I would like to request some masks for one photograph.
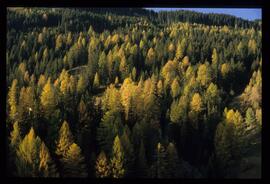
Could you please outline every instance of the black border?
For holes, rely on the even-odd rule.
[[[0,43],[1,49],[0,72],[1,86],[0,90],[1,98],[1,104],[0,113],[1,111],[0,125],[1,147],[5,148],[7,135],[5,131],[6,103],[7,88],[6,83],[6,70],[5,72],[6,64],[6,52],[5,54],[6,46],[6,7],[13,7],[17,6],[34,7],[36,6],[41,7],[196,7],[201,8],[205,7],[212,8],[262,8],[262,44],[263,62],[262,75],[263,77],[262,106],[263,116],[262,145],[262,157],[263,161],[262,166],[262,179],[185,179],[171,179],[167,180],[163,179],[126,179],[116,180],[110,179],[102,180],[89,178],[85,179],[67,179],[63,178],[57,179],[48,178],[50,179],[22,178],[7,178],[6,167],[6,151],[0,151],[1,157],[1,171],[0,173],[8,183],[39,183],[45,182],[52,183],[56,182],[71,183],[81,182],[94,183],[112,182],[113,183],[129,182],[164,183],[178,183],[182,182],[187,183],[193,182],[202,183],[237,183],[241,182],[250,183],[264,183],[268,173],[266,166],[268,165],[265,161],[269,154],[265,154],[267,146],[266,146],[269,135],[267,126],[269,126],[267,120],[269,119],[267,111],[270,107],[268,94],[270,94],[267,79],[270,59],[268,53],[270,40],[269,36],[270,32],[268,23],[270,23],[269,17],[270,13],[266,7],[266,0],[224,0],[222,1],[202,0],[128,0],[77,0],[73,1],[69,0],[44,0],[40,1],[36,0],[17,0],[5,0],[0,3],[1,8],[0,12],[1,16],[0,29]]]

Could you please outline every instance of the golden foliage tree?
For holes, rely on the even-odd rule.
[[[46,84],[43,88],[40,98],[42,107],[44,111],[45,115],[50,115],[55,109],[58,103],[58,98],[56,93],[55,88],[51,82],[50,79],[48,79]]]
[[[173,81],[172,86],[171,84],[171,89],[172,97],[175,98],[180,94],[180,86],[178,81],[176,77]]]
[[[147,53],[146,62],[144,63],[148,66],[151,66],[153,63],[154,65],[154,63],[156,56],[155,50],[152,48],[150,48]]]
[[[49,150],[44,143],[45,142],[42,142],[40,147],[39,158],[40,158],[39,169],[42,174],[40,175],[43,177],[59,177],[59,173],[57,172],[56,167],[50,155]]]
[[[125,171],[126,173],[124,166],[124,160],[125,158],[122,146],[118,135],[117,135],[114,140],[113,148],[113,152],[111,161],[112,173],[112,177],[115,178],[121,178],[125,176]]]
[[[18,91],[17,83],[18,83],[17,79],[14,79],[12,82],[11,88],[9,89],[8,96],[8,102],[10,109],[9,116],[10,116],[12,120],[16,120],[17,110],[17,96],[18,94],[17,89]]]
[[[58,155],[61,157],[65,155],[67,152],[71,144],[74,142],[72,133],[71,133],[68,123],[65,121],[64,121],[60,129],[59,133],[59,137],[57,142],[56,153]]]
[[[96,161],[96,167],[95,165],[96,171],[96,177],[101,178],[105,178],[110,176],[111,172],[110,164],[107,159],[106,155],[104,151],[101,151]]]
[[[88,175],[86,171],[85,159],[84,158],[81,152],[81,150],[79,146],[77,144],[73,143],[72,143],[69,147],[65,155],[64,156],[61,160],[61,161],[63,165],[63,177],[87,177]]]
[[[192,98],[192,101],[190,103],[191,110],[196,112],[200,112],[202,109],[202,99],[199,93],[195,93]]]
[[[200,64],[200,65],[197,72],[197,81],[199,81],[202,86],[206,86],[210,83],[212,78],[211,75],[210,67],[206,64]]]

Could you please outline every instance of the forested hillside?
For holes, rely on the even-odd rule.
[[[7,153],[8,172],[10,176],[29,177],[86,177],[109,178],[214,178],[261,177],[260,166],[262,113],[261,108],[262,78],[261,25],[260,21],[253,22],[226,15],[210,14],[182,11],[157,13],[149,10],[136,8],[132,9],[110,8],[102,9],[90,8],[10,8],[7,10],[6,77],[8,91],[6,111]]]

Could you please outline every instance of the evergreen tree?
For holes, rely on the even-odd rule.
[[[79,146],[77,145],[78,144],[72,143],[69,147],[65,155],[64,156],[61,160],[63,167],[63,177],[87,177],[88,173],[87,175],[86,169],[85,160],[81,152],[81,150]]]
[[[210,83],[211,79],[212,79],[211,74],[210,68],[208,64],[200,64],[197,72],[197,81],[199,81],[202,86],[206,86]]]
[[[201,97],[199,93],[195,93],[192,98],[192,101],[190,103],[191,110],[195,112],[200,112],[202,109],[202,101]]]
[[[217,85],[216,85],[213,83],[211,83],[208,87],[205,94],[205,98],[207,106],[208,115],[210,115],[214,113],[218,113],[220,111],[219,107],[221,102],[220,94],[218,93],[220,93],[218,89]]]
[[[49,78],[48,80],[42,91],[40,98],[40,101],[43,109],[46,116],[50,116],[55,110],[56,107],[58,103],[57,93],[56,95],[55,87],[51,84],[51,82]]]
[[[125,157],[122,145],[118,135],[117,135],[114,140],[113,149],[112,157],[111,161],[112,175],[113,178],[121,178],[125,176],[126,170],[125,165],[124,167]]]
[[[17,120],[13,125],[13,129],[11,133],[10,134],[10,142],[8,152],[9,150],[8,159],[8,163],[9,169],[12,173],[13,174],[17,174],[13,172],[16,167],[15,162],[16,157],[16,153],[21,142],[20,128]]]
[[[88,85],[88,80],[87,80],[85,75],[80,75],[77,85],[77,91],[80,95],[81,94],[87,89]]]
[[[17,88],[18,81],[19,80],[15,79],[12,81],[12,85],[10,89],[9,88],[8,97],[8,102],[10,109],[10,113],[9,117],[10,116],[12,120],[16,120],[17,110],[17,92],[18,94],[17,90],[18,86]]]
[[[54,162],[51,157],[48,149],[44,143],[42,141],[40,148],[39,158],[40,158],[39,168],[42,177],[59,177],[59,173],[57,172],[56,167],[54,163]]]
[[[172,97],[175,98],[179,95],[180,91],[180,87],[179,83],[177,79],[174,79],[172,85],[171,84],[171,89]]]
[[[176,55],[176,59],[180,61],[184,56],[184,48],[182,44],[180,43],[182,42],[178,42],[176,50],[176,54],[174,55]]]
[[[245,121],[246,121],[246,125],[249,127],[255,126],[256,120],[255,114],[253,110],[251,109],[253,108],[248,108],[246,112]]]
[[[110,163],[108,161],[106,155],[104,151],[101,151],[96,161],[96,167],[95,165],[96,171],[96,177],[101,178],[103,178],[110,177],[111,173]]]
[[[40,160],[39,157],[39,153],[41,142],[40,137],[36,136],[33,128],[31,128],[29,132],[24,138],[20,144],[17,151],[17,157],[16,163],[17,171],[17,175],[21,177],[35,177],[40,176],[39,167]]]
[[[109,112],[106,112],[100,123],[99,127],[97,129],[97,140],[100,147],[107,155],[111,155],[113,144],[115,137],[117,134],[121,133],[122,129],[122,123],[120,114],[116,112],[111,111],[107,111]]]
[[[150,48],[147,53],[146,62],[145,61],[146,66],[152,67],[150,66],[154,65],[155,60],[156,56],[155,50],[152,48]]]
[[[217,81],[218,73],[218,68],[219,64],[218,66],[219,61],[218,54],[216,48],[214,48],[212,54],[212,65],[214,72],[214,76]]]
[[[98,73],[96,73],[94,79],[93,84],[93,88],[96,89],[100,86],[100,82]]]
[[[18,146],[21,142],[21,136],[20,129],[18,121],[16,121],[13,125],[13,130],[10,135],[10,145],[13,151],[15,152],[17,150]]]
[[[73,136],[70,130],[69,125],[66,121],[64,121],[60,129],[59,133],[59,137],[57,142],[56,153],[58,156],[63,157],[67,152],[69,148],[73,143],[74,142],[73,137]]]

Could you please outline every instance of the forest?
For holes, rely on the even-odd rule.
[[[7,87],[6,106],[6,132],[7,172],[10,177],[79,177],[104,178],[261,178],[262,84],[262,35],[261,20],[251,21],[224,14],[206,14],[185,10],[157,12],[140,8],[37,8],[7,8],[6,61],[6,83]]]

